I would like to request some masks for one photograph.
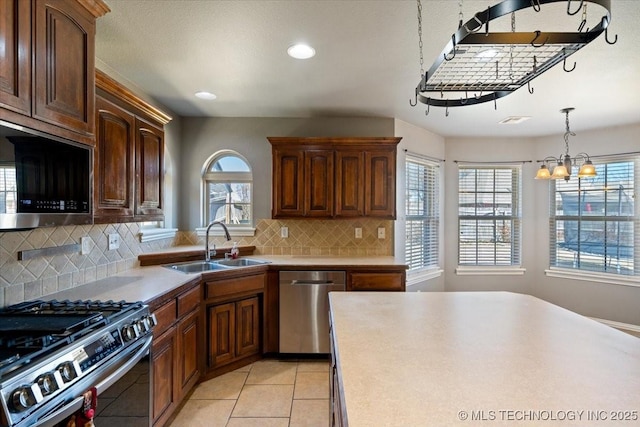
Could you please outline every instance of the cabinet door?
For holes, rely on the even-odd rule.
[[[395,210],[395,151],[367,151],[365,154],[365,208],[364,215],[370,217],[378,217],[394,219],[396,215]]]
[[[231,362],[235,357],[235,343],[236,339],[235,330],[235,303],[228,303],[210,307],[208,311],[209,337],[208,336],[209,349],[208,353],[209,357],[208,366],[212,368]]]
[[[190,389],[196,384],[200,376],[199,363],[198,357],[200,353],[199,345],[200,337],[200,317],[199,310],[196,309],[182,319],[178,325],[178,370],[179,380],[178,384],[180,389],[179,395],[180,399],[187,394]]]
[[[94,210],[96,222],[124,222],[133,220],[133,197],[135,136],[134,131],[135,119],[133,115],[103,98],[96,97],[96,145],[94,153]]]
[[[171,413],[178,400],[177,392],[175,386],[177,377],[176,372],[177,349],[176,330],[175,325],[162,335],[155,340],[152,346],[151,361],[152,359],[152,394],[153,398],[152,407],[152,419],[154,424],[160,420],[165,420]]]
[[[333,184],[334,178],[334,154],[333,150],[309,150],[304,153],[305,173],[305,216],[310,217],[329,217],[333,216],[334,188]]]
[[[95,20],[87,10],[74,1],[36,0],[34,4],[35,23],[34,44],[34,95],[33,114],[34,118],[84,134],[93,134],[95,113],[94,108],[94,60]]]
[[[0,106],[26,115],[31,115],[30,96],[31,78],[30,55],[31,50],[30,23],[30,14],[31,2],[21,0],[0,0]]]
[[[273,176],[272,201],[273,205],[272,218],[289,217],[304,217],[304,155],[302,150],[274,150],[273,155]]]
[[[336,153],[336,164],[335,187],[336,194],[335,215],[339,217],[360,217],[364,215],[364,153],[355,151],[350,151],[338,150]]]
[[[141,217],[137,220],[163,220],[162,204],[163,189],[162,191],[164,159],[164,134],[163,130],[143,120],[136,118],[136,202],[135,215]]]
[[[239,357],[259,353],[260,349],[260,307],[258,298],[255,297],[236,302],[236,340],[237,338],[236,355]]]

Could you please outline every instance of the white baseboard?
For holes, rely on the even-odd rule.
[[[621,330],[631,332],[635,335],[640,336],[640,326],[638,325],[631,324],[603,319],[590,317],[595,320],[608,326]]]

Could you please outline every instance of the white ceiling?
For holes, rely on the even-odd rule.
[[[447,118],[443,108],[431,107],[429,115],[425,115],[426,106],[410,107],[409,101],[419,80],[419,63],[416,0],[201,0],[105,0],[112,11],[98,20],[96,50],[98,67],[159,101],[180,116],[249,117],[394,117],[444,136],[536,136],[564,133],[564,116],[558,111],[565,107],[576,107],[570,118],[573,131],[640,122],[640,0],[611,0],[612,18],[609,37],[619,36],[617,44],[607,45],[603,35],[569,58],[569,65],[577,61],[576,71],[565,73],[560,64],[532,81],[533,95],[525,87],[498,101],[496,111],[493,103],[451,108]],[[459,7],[456,0],[423,0],[424,69],[428,69],[457,28]],[[575,32],[582,14],[570,18],[565,12],[567,3],[542,5],[542,12],[536,14],[530,9],[516,14],[516,31],[555,31],[568,25]],[[285,49],[299,40],[310,43],[318,51],[314,58],[305,61],[289,58]],[[462,9],[465,21],[481,10],[500,1],[464,0]],[[589,3],[588,26],[595,26],[602,15],[602,7]],[[530,120],[518,125],[497,125],[499,121],[509,116],[532,116]],[[206,89],[218,95],[214,102],[194,98],[193,93]],[[492,21],[491,31],[499,31],[500,22]]]

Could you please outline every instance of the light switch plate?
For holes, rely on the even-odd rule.
[[[362,228],[358,227],[356,228],[355,229],[355,238],[357,239],[361,239],[362,237]]]
[[[288,227],[281,227],[281,238],[288,238]]]
[[[114,233],[108,235],[108,250],[114,250],[119,248],[120,244],[120,235],[116,233]]]
[[[86,236],[88,237],[81,237],[80,241],[81,243],[81,255],[86,255],[90,253],[91,249],[91,241],[90,237]]]
[[[377,234],[378,232],[378,239],[384,239],[386,238],[385,233],[385,228],[383,227],[378,227]]]

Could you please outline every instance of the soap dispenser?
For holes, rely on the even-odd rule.
[[[233,259],[237,259],[239,255],[239,250],[237,246],[237,242],[234,242],[232,247],[231,250],[231,258]]]

